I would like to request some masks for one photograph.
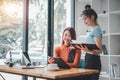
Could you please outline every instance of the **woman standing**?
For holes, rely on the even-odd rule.
[[[86,51],[85,60],[85,68],[88,69],[94,69],[99,70],[99,73],[92,75],[89,76],[89,79],[87,76],[85,80],[99,80],[99,76],[101,69],[101,64],[100,55],[102,51],[102,32],[101,28],[97,22],[97,18],[98,18],[97,14],[93,9],[92,10],[90,5],[86,5],[85,8],[86,9],[82,12],[81,16],[84,22],[87,26],[91,28],[91,30],[92,31],[88,32],[87,36],[86,34],[85,43],[96,44],[99,48],[101,50],[90,50],[85,46],[81,46],[83,45],[79,46],[77,45],[76,47],[84,51],[85,53]]]

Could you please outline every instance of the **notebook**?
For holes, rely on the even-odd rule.
[[[100,50],[96,44],[83,43],[72,42],[69,44],[73,45],[76,49],[79,49],[75,47],[75,45],[79,45],[80,47],[80,45],[85,46],[90,50]]]
[[[29,66],[23,66],[22,69],[29,69],[40,68],[46,67],[46,65],[41,65],[35,66],[31,65]]]

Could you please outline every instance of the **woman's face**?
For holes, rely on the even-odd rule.
[[[69,31],[70,30],[66,30],[63,35],[63,40],[65,45],[69,45],[71,41],[71,35]]]
[[[91,18],[84,15],[82,15],[82,18],[84,22],[87,26],[91,26],[91,25],[93,21],[92,16]]]

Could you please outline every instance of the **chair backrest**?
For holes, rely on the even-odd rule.
[[[85,60],[84,59],[80,59],[80,63],[79,68],[84,68],[85,66]]]

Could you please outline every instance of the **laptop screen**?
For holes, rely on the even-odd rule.
[[[28,54],[26,53],[28,52],[23,52],[23,59],[26,66],[27,66],[31,65],[31,61]]]

